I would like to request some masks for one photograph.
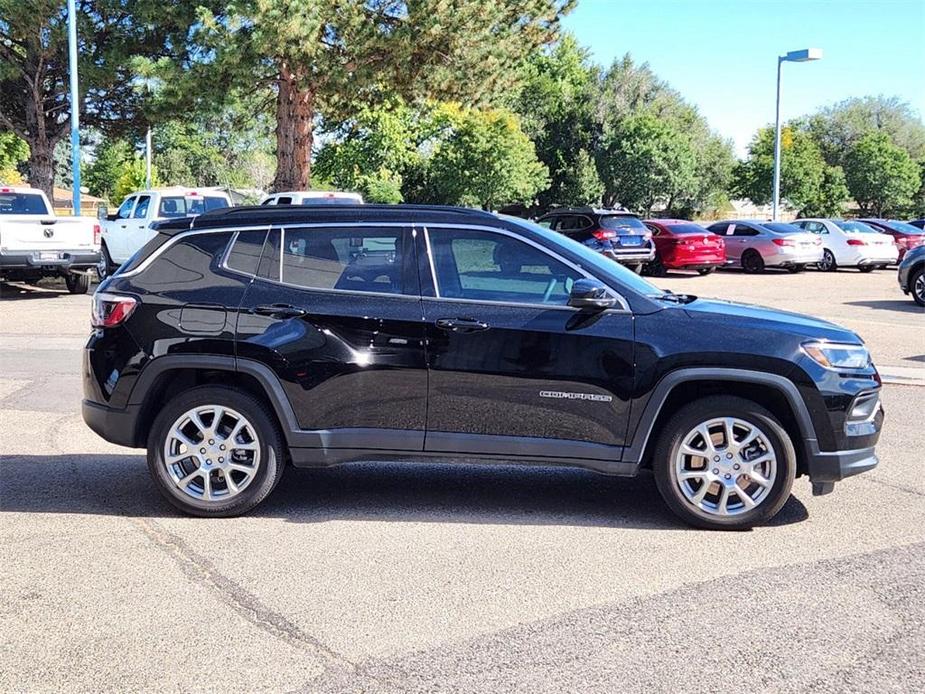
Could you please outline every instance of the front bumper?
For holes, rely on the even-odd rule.
[[[83,250],[75,251],[37,251],[31,251],[8,253],[0,253],[0,270],[27,270],[41,272],[48,272],[92,269],[98,265],[100,258],[100,252]]]
[[[851,476],[857,475],[875,468],[879,463],[874,447],[853,450],[830,452],[814,452],[810,457],[808,464],[810,480],[812,484],[813,495],[823,495],[833,491],[835,483]]]

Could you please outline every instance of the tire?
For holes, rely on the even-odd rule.
[[[278,424],[269,409],[250,394],[223,386],[201,386],[182,393],[167,403],[156,418],[150,430],[147,442],[147,464],[156,485],[167,501],[182,512],[198,517],[229,517],[246,513],[264,500],[278,484],[285,468],[286,448]],[[174,435],[178,426],[181,434],[203,447],[196,451],[183,444],[185,451],[178,447],[175,460],[168,467],[167,450],[181,441]],[[220,418],[218,433],[213,430],[217,408],[225,412]],[[188,415],[194,410],[205,428],[201,430]],[[241,419],[245,422],[238,435],[232,436]],[[204,434],[201,440],[195,435],[197,431]],[[206,494],[206,477],[208,485],[210,500]],[[186,425],[179,425],[185,419]]]
[[[833,253],[828,249],[824,249],[823,256],[823,260],[816,265],[820,270],[828,272],[835,272],[838,268],[837,263]]]
[[[912,273],[909,279],[909,284],[910,292],[915,302],[920,306],[925,307],[925,267]]]
[[[772,414],[753,401],[731,396],[711,396],[690,403],[671,416],[662,429],[654,451],[652,466],[657,487],[665,502],[672,511],[688,524],[707,529],[743,530],[764,523],[777,514],[789,497],[796,470],[796,456],[793,444],[785,430]],[[753,433],[758,432],[756,442],[744,447],[741,456],[738,450],[727,451],[728,446],[713,445],[712,438],[726,429],[721,418],[735,419],[737,423],[733,428],[733,444],[745,442]],[[713,460],[684,453],[681,446],[686,442],[693,450],[713,451]],[[711,441],[709,450],[697,431],[698,427],[707,423]],[[750,507],[743,501],[737,490],[749,496],[754,505]],[[723,492],[726,499],[726,516],[720,513]],[[757,462],[758,471],[748,470],[750,464],[746,459]],[[775,460],[761,462],[770,452]],[[686,471],[690,476],[682,481],[680,471]],[[693,499],[704,491],[699,503]],[[768,484],[762,485],[758,480],[759,475]],[[702,469],[704,476],[696,476]]]
[[[90,284],[90,279],[89,275],[84,273],[80,274],[76,274],[68,273],[65,277],[65,283],[69,293],[74,294],[85,294],[88,292]]]
[[[751,274],[763,273],[765,266],[762,256],[757,251],[750,249],[743,254],[741,262],[744,272]]]
[[[701,268],[697,270],[698,274],[701,276],[705,276],[713,273],[716,269],[716,267],[709,267],[707,268]]]
[[[640,264],[628,265],[628,266],[633,272],[639,275],[643,274],[642,273],[643,263],[638,263]]]
[[[114,264],[108,251],[107,247],[104,242],[101,246],[100,259],[96,269],[100,283],[101,282],[112,274],[115,269]]]
[[[667,271],[665,267],[662,263],[660,257],[656,256],[654,260],[643,266],[643,274],[651,276],[662,277],[666,275]]]
[[[800,273],[804,271],[806,266],[803,264],[798,264],[787,267],[788,273],[795,274]]]
[[[865,266],[858,266],[858,270],[862,273],[868,273],[872,272],[875,268],[876,267],[871,265],[867,265]]]

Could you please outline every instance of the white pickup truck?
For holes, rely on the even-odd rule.
[[[150,227],[153,221],[183,217],[192,217],[213,210],[231,206],[231,200],[225,192],[210,190],[201,190],[179,187],[171,187],[134,192],[128,195],[114,214],[106,215],[104,209],[100,209],[100,223],[102,227],[102,242],[99,272],[101,278],[106,277],[146,244],[157,232]]]
[[[100,226],[95,219],[84,217],[57,217],[44,192],[31,188],[0,185],[0,280],[33,282],[44,277],[64,277],[68,291],[77,294],[87,293],[90,285],[90,276],[98,265],[100,256]]]

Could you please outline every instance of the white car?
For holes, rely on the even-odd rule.
[[[126,198],[116,212],[107,216],[101,209],[100,221],[102,228],[101,258],[99,264],[99,273],[101,278],[105,277],[147,243],[157,232],[150,226],[154,221],[183,217],[192,217],[212,210],[231,207],[231,199],[226,193],[211,189],[201,190],[179,187],[171,187],[134,192]]]
[[[36,188],[0,185],[0,280],[24,281],[31,282],[46,277],[64,277],[68,291],[77,294],[87,293],[90,283],[90,276],[99,262],[100,252],[100,226],[95,219],[87,217],[57,217],[44,192]]]
[[[363,204],[364,200],[359,193],[338,191],[299,191],[279,192],[270,195],[262,201],[260,205],[314,205]]]
[[[824,271],[835,271],[840,266],[856,267],[863,272],[868,272],[878,267],[882,269],[897,262],[899,251],[892,236],[877,231],[864,223],[853,220],[809,218],[798,220],[793,224],[820,237],[823,244],[823,259],[817,266]]]

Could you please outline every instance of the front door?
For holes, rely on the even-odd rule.
[[[422,312],[414,247],[409,228],[398,226],[358,226],[345,224],[326,226],[295,226],[270,230],[253,284],[246,293],[238,322],[237,357],[269,364],[280,380],[302,432],[299,445],[305,448],[423,450],[427,389]]]
[[[618,461],[625,442],[633,377],[633,317],[622,309],[591,313],[566,306],[572,282],[585,276],[581,270],[532,243],[500,230],[431,227],[423,231],[428,250],[420,253],[430,379],[425,449],[431,451],[553,458],[590,458],[610,462]]]

